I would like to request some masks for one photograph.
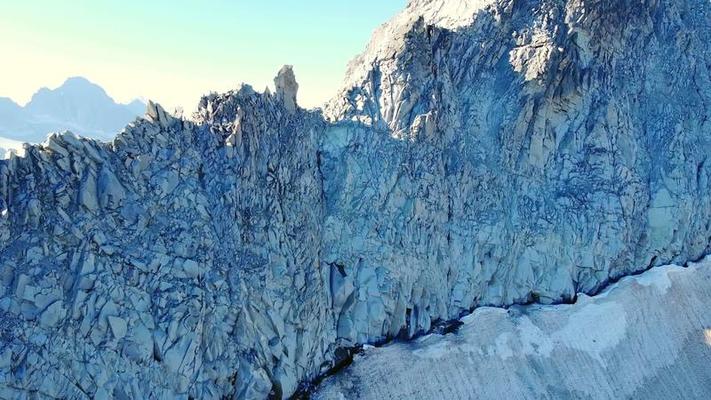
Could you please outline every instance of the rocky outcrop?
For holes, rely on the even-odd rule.
[[[359,342],[372,337],[373,327],[350,328],[350,320],[367,320],[391,336],[408,320],[409,333],[428,330],[431,320],[451,318],[473,306],[537,302],[552,303],[568,301],[578,292],[593,293],[615,278],[664,262],[694,259],[708,251],[709,239],[708,129],[709,65],[704,37],[709,34],[707,2],[648,2],[643,6],[621,2],[490,2],[464,2],[478,11],[471,25],[447,22],[444,28],[426,23],[452,20],[433,13],[414,19],[422,4],[415,2],[394,22],[415,20],[403,36],[374,44],[358,62],[370,66],[367,73],[355,76],[326,110],[332,119],[361,122],[332,128],[325,136],[322,167],[327,206],[324,261],[340,266],[356,289],[353,306],[338,318],[347,318],[338,335]],[[366,271],[375,276],[371,292],[393,293],[384,297],[369,295],[359,277]],[[687,41],[681,47],[671,32],[684,32]],[[453,3],[429,2],[432,11]],[[699,76],[680,83],[670,76]],[[621,14],[635,23],[617,24]],[[390,24],[386,31],[402,31]]]
[[[698,258],[709,250],[711,203],[708,166],[711,88],[708,51],[711,4],[702,0],[626,2],[581,0],[414,2],[382,30],[354,66],[341,93],[321,112],[301,109],[296,102],[298,86],[290,67],[276,77],[276,94],[257,93],[250,87],[204,97],[192,122],[172,116],[151,102],[146,117],[129,125],[112,143],[101,143],[64,133],[0,164],[0,264],[2,268],[0,366],[0,397],[23,397],[35,392],[52,397],[175,398],[244,398],[285,397],[338,361],[346,347],[424,333],[437,321],[456,318],[478,306],[568,302],[579,292],[593,294],[617,278],[664,263]]]
[[[438,399],[445,398],[500,399],[504,392],[509,399],[550,399],[573,398],[596,399],[703,399],[711,396],[709,363],[711,359],[711,313],[706,305],[711,301],[711,258],[688,267],[668,266],[653,269],[638,276],[625,278],[594,298],[582,294],[575,304],[549,306],[529,305],[509,309],[481,308],[465,318],[457,333],[428,335],[410,343],[399,343],[381,348],[366,348],[345,371],[324,381],[311,398],[317,399]]]
[[[277,76],[274,80],[277,98],[284,103],[284,108],[291,113],[295,112],[297,108],[297,94],[299,86],[295,77],[292,66],[284,66],[279,72]]]

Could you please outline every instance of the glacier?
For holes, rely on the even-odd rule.
[[[151,102],[144,117],[133,121],[109,144],[66,133],[53,134],[41,145],[26,147],[24,156],[0,161],[0,383],[0,397],[27,398],[35,393],[54,398],[286,398],[346,359],[352,347],[420,336],[441,322],[457,319],[480,307],[570,303],[581,294],[595,295],[617,279],[659,266],[702,258],[711,244],[710,130],[711,4],[705,0],[412,0],[398,16],[377,31],[364,53],[353,60],[341,91],[321,110],[303,110],[296,102],[298,86],[292,67],[286,66],[275,77],[275,91],[261,93],[246,85],[227,93],[205,95],[192,119],[177,118]]]
[[[457,333],[425,336],[411,343],[399,343],[380,348],[368,348],[355,357],[353,364],[341,373],[327,379],[312,396],[313,400],[340,399],[431,399],[452,398],[501,399],[504,392],[509,399],[702,399],[711,397],[709,364],[711,360],[711,315],[706,310],[711,298],[711,257],[696,263],[690,263],[687,268],[672,265],[655,268],[640,275],[622,279],[595,297],[581,295],[574,304],[545,306],[535,305],[513,307],[509,309],[481,308],[465,318]]]

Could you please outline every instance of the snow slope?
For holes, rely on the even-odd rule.
[[[573,398],[596,399],[707,399],[711,397],[711,318],[711,256],[700,263],[690,263],[688,268],[673,266],[657,267],[638,276],[625,278],[595,297],[581,295],[573,305],[538,306],[518,306],[507,310],[498,308],[481,308],[463,320],[464,324],[457,333],[425,336],[411,343],[398,343],[379,348],[367,348],[347,369],[323,382],[312,398],[316,400],[337,399],[502,399],[550,399]]]

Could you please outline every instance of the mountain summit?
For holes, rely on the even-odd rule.
[[[55,89],[41,88],[24,108],[8,100],[0,100],[0,136],[12,139],[34,143],[42,142],[50,132],[69,130],[81,135],[102,140],[110,140],[128,123],[144,112],[146,105],[137,100],[129,104],[118,104],[99,86],[82,77],[73,77],[68,79],[59,87]]]
[[[414,338],[444,321],[455,320],[479,307],[569,303],[585,294],[594,295],[621,278],[667,263],[696,260],[711,250],[711,138],[711,52],[711,3],[707,0],[543,0],[411,1],[406,11],[379,30],[366,52],[354,61],[343,87],[323,112],[301,109],[295,100],[298,87],[292,68],[284,67],[275,78],[277,93],[259,93],[249,86],[203,97],[193,121],[175,117],[151,102],[146,117],[131,124],[109,144],[67,134],[54,134],[44,143],[0,163],[0,335],[0,374],[7,383],[0,396],[14,398],[37,392],[53,398],[287,398],[336,365],[342,365],[359,345]],[[689,380],[704,377],[676,375],[666,393],[689,394]],[[670,358],[684,360],[708,355],[675,353]],[[631,393],[648,381],[629,380]],[[664,368],[664,374],[684,374],[684,369]],[[701,340],[690,334],[677,340]]]

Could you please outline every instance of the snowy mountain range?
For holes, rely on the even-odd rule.
[[[0,163],[0,383],[0,398],[25,398],[39,392],[49,398],[266,399],[315,394],[319,398],[442,398],[437,388],[448,383],[452,398],[575,398],[612,399],[617,395],[654,399],[711,397],[711,325],[709,262],[693,263],[711,252],[711,56],[711,3],[707,0],[415,0],[377,31],[365,51],[352,62],[342,87],[322,111],[302,109],[296,101],[299,87],[292,66],[283,66],[274,79],[275,91],[258,92],[248,85],[203,97],[192,120],[174,116],[149,101],[145,116],[130,123],[110,144],[62,132]],[[352,370],[316,386],[320,379],[349,363],[360,347],[389,344],[393,347],[356,361]],[[102,122],[81,112],[66,111],[90,125]],[[71,110],[44,100],[37,102],[50,110]],[[469,384],[470,376],[489,386],[481,390]],[[426,373],[451,360],[441,373]],[[390,367],[417,370],[388,373]]]
[[[21,142],[36,143],[43,142],[49,133],[67,130],[86,137],[102,140],[110,140],[131,121],[145,112],[145,103],[139,100],[126,104],[117,103],[99,86],[81,77],[68,78],[60,87],[53,89],[43,88],[33,95],[29,103],[23,107],[6,98],[0,98],[0,137]]]

